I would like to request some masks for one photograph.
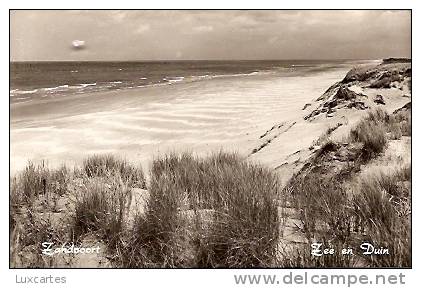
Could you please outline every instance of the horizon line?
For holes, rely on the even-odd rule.
[[[324,58],[316,59],[294,58],[288,59],[169,59],[149,60],[145,59],[139,60],[9,60],[9,63],[34,62],[172,62],[195,61],[347,61],[352,60],[350,61],[367,60],[380,60],[392,58],[399,59],[413,59],[410,57],[381,57],[379,58],[340,58],[328,59]]]

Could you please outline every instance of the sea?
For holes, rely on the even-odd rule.
[[[154,86],[169,85],[185,82],[201,81],[219,77],[234,77],[269,73],[275,73],[285,77],[297,75],[297,73],[305,73],[334,68],[352,63],[359,64],[355,61],[296,60],[266,60],[262,61],[156,61],[104,62],[96,62],[90,61],[80,62],[76,61],[58,62],[10,62],[10,100],[11,104],[51,98],[62,96],[112,90],[131,89]]]
[[[11,171],[23,170],[29,160],[33,162],[47,161],[51,167],[63,164],[78,165],[90,155],[111,153],[142,165],[146,170],[154,157],[170,152],[189,151],[202,155],[220,150],[237,152],[243,155],[249,155],[253,149],[262,145],[261,135],[276,125],[300,121],[306,113],[302,108],[316,99],[334,83],[341,80],[352,67],[362,63],[372,63],[372,61],[278,60],[274,61],[190,61],[124,62],[16,62],[10,63],[10,113]],[[276,152],[277,157],[265,156],[270,147],[255,154],[256,160],[271,166],[273,160],[280,159],[298,150],[297,141],[303,145],[314,138],[314,126],[312,134],[303,129],[303,134],[294,134],[294,129],[290,130],[291,141],[282,142],[282,149]]]

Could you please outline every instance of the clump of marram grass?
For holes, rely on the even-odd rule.
[[[101,239],[105,240],[110,248],[115,248],[119,241],[123,229],[125,208],[130,200],[130,188],[118,174],[105,178],[85,178],[81,187],[76,196],[75,207],[74,226],[73,228],[76,240],[86,233],[93,233]]]
[[[342,183],[335,178],[326,178],[321,171],[313,170],[305,175],[298,177],[289,189],[290,193],[289,197],[293,205],[298,211],[302,226],[300,229],[309,243],[322,243],[324,248],[334,248],[337,252],[345,248],[354,246],[354,240],[352,236],[353,220],[353,213],[349,203],[350,200]],[[348,267],[352,266],[355,260],[353,257],[335,254],[328,257],[315,257],[310,254],[310,250],[307,244],[298,246],[289,253],[282,253],[282,259],[279,266],[288,267]]]
[[[371,243],[377,248],[381,247],[389,249],[389,255],[380,255],[365,256],[357,252],[351,257],[343,256],[315,257],[310,254],[306,246],[299,246],[294,250],[284,255],[280,265],[286,267],[350,267],[358,263],[373,267],[411,267],[410,217],[411,213],[410,201],[410,167],[404,167],[387,173],[383,172],[373,173],[362,178],[359,185],[353,188],[352,194],[346,192],[346,188],[334,178],[327,179],[316,173],[310,173],[295,183],[291,193],[291,197],[294,205],[300,212],[300,218],[303,224],[302,232],[311,243],[316,242],[323,243],[325,248],[334,248],[336,252],[348,247],[358,247],[365,242]]]
[[[11,191],[12,205],[30,204],[40,195],[42,195],[54,193],[60,196],[66,193],[68,184],[70,177],[70,172],[66,166],[64,165],[56,169],[50,170],[46,165],[44,161],[37,165],[31,162],[28,162],[27,166],[19,173],[10,179],[11,185]]]
[[[362,155],[364,160],[368,160],[380,154],[385,149],[388,139],[399,139],[403,136],[411,136],[411,126],[410,113],[401,111],[391,115],[379,108],[372,111],[370,111],[365,118],[360,121],[352,130],[351,128],[349,139],[353,142],[359,142],[363,143]]]
[[[391,115],[392,119],[393,119],[391,127],[390,132],[391,133],[393,138],[391,139],[399,139],[403,136],[411,136],[412,132],[411,123],[411,115],[409,112],[401,111],[397,111]]]
[[[28,203],[40,194],[45,194],[47,187],[47,180],[50,175],[48,168],[45,167],[43,162],[42,165],[36,165],[30,161],[23,171],[17,176],[18,180],[18,187],[15,189],[19,189],[21,194]]]
[[[215,169],[213,177],[217,177],[216,193],[214,194],[218,200],[213,208],[214,212],[214,218],[208,229],[200,238],[198,259],[200,267],[234,267],[238,268],[255,267],[270,267],[275,265],[276,250],[279,233],[279,221],[276,201],[279,187],[277,178],[272,172],[265,168],[244,162],[233,162],[236,164],[226,163],[218,167],[213,165],[209,169]]]
[[[411,209],[410,204],[411,200],[410,187],[410,175],[408,172],[409,168],[403,168],[388,174],[382,173],[363,178],[360,185],[358,193],[354,196],[353,201],[355,209],[355,213],[359,219],[361,227],[364,232],[363,238],[377,247],[383,247],[389,249],[389,255],[375,256],[370,257],[370,264],[376,267],[411,267],[411,232],[410,221]]]
[[[123,267],[189,267],[190,264],[185,246],[188,240],[185,236],[185,222],[179,213],[183,194],[181,194],[170,185],[171,180],[166,178],[167,176],[158,177],[152,176],[150,181],[149,190],[149,197],[145,214],[140,214],[135,217],[133,228],[129,233],[129,240],[126,247],[123,247],[121,260]]]
[[[322,219],[322,222],[327,225],[332,237],[344,240],[349,237],[350,229],[350,217],[343,217],[350,214],[348,208],[347,203],[348,199],[345,191],[340,183],[331,179],[326,179],[315,173],[309,173],[296,184],[293,193],[293,199],[295,206],[299,209],[304,227],[304,231],[308,239],[314,238],[316,231],[326,227],[319,227],[318,219]]]
[[[10,219],[9,226],[11,233],[10,243],[11,249],[11,267],[52,267],[56,264],[54,259],[49,259],[40,255],[41,243],[47,241],[51,241],[60,244],[71,240],[71,233],[69,229],[66,217],[56,218],[52,212],[57,212],[57,199],[67,193],[67,185],[71,177],[70,172],[64,165],[56,169],[50,169],[42,162],[36,166],[33,162],[29,162],[25,169],[10,179]],[[22,251],[25,251],[24,256]]]
[[[150,195],[145,213],[136,217],[129,248],[123,252],[124,265],[130,267],[262,267],[273,266],[275,262],[278,233],[278,218],[276,200],[278,189],[277,177],[265,168],[247,163],[236,155],[221,152],[205,158],[198,158],[186,153],[180,155],[172,154],[156,159],[152,165],[149,189]]]
[[[99,156],[86,160],[82,169],[75,168],[73,172],[64,165],[53,169],[48,168],[43,161],[38,166],[31,162],[20,172],[10,179],[10,228],[14,235],[11,239],[14,248],[10,251],[20,251],[24,250],[28,252],[27,263],[22,263],[14,253],[12,261],[14,267],[28,266],[35,267],[46,267],[50,264],[42,262],[46,259],[38,257],[40,243],[51,240],[56,243],[80,241],[87,233],[93,234],[106,242],[109,249],[114,254],[122,241],[121,234],[124,228],[124,210],[130,200],[130,188],[135,187],[145,187],[145,181],[142,170],[112,156],[103,157]],[[69,200],[72,204],[68,207],[74,207],[75,211],[68,211],[67,204],[58,204],[59,199],[64,201]],[[54,215],[54,222],[49,222],[49,214]],[[64,220],[59,222],[55,220],[60,219]],[[65,226],[67,230],[62,232]]]
[[[83,161],[83,170],[85,174],[89,177],[99,177],[108,176],[112,175],[119,174],[123,181],[127,183],[132,187],[142,188],[146,188],[146,183],[143,171],[140,167],[136,167],[132,165],[125,160],[119,158],[109,154],[103,155],[95,155],[91,156]]]
[[[186,199],[191,187],[197,169],[197,163],[190,154],[183,154],[181,155],[172,154],[159,158],[155,159],[152,164],[150,181],[148,189],[149,193],[149,198],[146,205],[145,213],[136,215],[132,231],[129,231],[129,240],[126,247],[123,247],[120,261],[122,266],[127,267],[191,267],[192,261],[189,257],[186,247],[188,240],[185,236],[186,226],[186,219],[180,214],[181,208],[187,205]]]
[[[64,195],[67,191],[67,184],[70,182],[71,174],[69,170],[66,165],[65,166],[64,164],[59,167],[58,168],[51,171],[51,177],[49,183],[50,189],[60,196]]]
[[[362,153],[363,159],[368,160],[383,152],[387,142],[386,131],[384,125],[378,123],[367,118],[367,119],[360,122],[350,131],[350,137],[351,141],[355,142],[359,142],[363,143],[363,148]]]

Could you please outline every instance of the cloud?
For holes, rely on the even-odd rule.
[[[182,59],[279,59],[382,58],[391,56],[400,57],[410,56],[411,46],[411,15],[409,11],[362,10],[356,11],[328,10],[291,10],[245,11],[195,10],[190,11],[176,10],[127,10],[121,11],[95,10],[71,10],[67,11],[49,10],[28,11],[20,10],[12,12],[10,25],[11,37],[11,60],[149,60],[174,59],[178,56]],[[77,51],[88,43],[90,49],[84,49],[84,53],[69,53],[69,43],[74,39],[83,39],[83,45],[71,45]]]

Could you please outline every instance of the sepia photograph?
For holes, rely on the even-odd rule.
[[[11,9],[9,13],[9,151],[9,268],[408,268],[412,268],[412,10],[29,10]]]

